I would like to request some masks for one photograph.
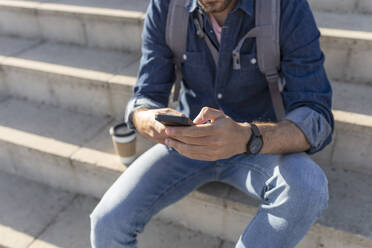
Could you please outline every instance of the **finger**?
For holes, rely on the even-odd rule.
[[[186,144],[174,139],[168,138],[167,139],[166,137],[165,142],[167,145],[172,147],[181,153],[184,154],[198,153],[203,154],[207,153],[210,148],[207,146],[203,146]]]
[[[220,110],[208,107],[203,107],[199,114],[198,115],[193,121],[195,124],[200,124],[210,121],[214,122],[215,120],[219,118],[224,117],[224,113]]]
[[[212,123],[208,124],[194,125],[193,126],[187,127],[167,127],[165,128],[165,132],[168,136],[173,137],[202,137],[213,136],[218,134],[218,130],[216,126]]]
[[[177,116],[186,117],[184,113],[182,113],[170,108],[164,108],[166,109],[161,109],[157,112],[163,114],[168,114]]]
[[[166,127],[165,126],[165,125],[160,122],[156,121],[155,122],[152,127],[153,127],[154,131],[154,133],[155,133],[160,136],[164,138],[167,136],[165,132]]]
[[[214,136],[196,137],[178,136],[172,136],[172,138],[186,144],[193,145],[205,146],[216,147],[222,145],[220,140],[218,137]]]

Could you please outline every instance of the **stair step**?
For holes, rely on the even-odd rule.
[[[19,248],[49,248],[62,247],[75,248],[90,247],[90,226],[89,215],[97,204],[97,199],[55,189],[39,183],[31,181],[21,177],[2,172],[0,172],[0,197],[2,201],[0,208],[2,214],[0,217],[0,247]],[[146,226],[144,232],[138,236],[138,246],[145,248],[172,248],[176,247],[181,248],[191,247],[200,248],[208,247],[221,248],[233,247],[233,243],[195,231],[186,228],[176,223],[161,220],[155,216]]]
[[[57,187],[63,184],[65,189],[82,192],[89,194],[103,193],[110,183],[124,168],[115,154],[109,132],[109,128],[118,122],[111,118],[94,116],[85,114],[77,113],[43,104],[37,104],[15,99],[8,99],[0,104],[1,111],[0,130],[1,135],[0,144],[0,153],[5,162],[3,170],[21,175],[37,181],[42,181],[52,186]],[[152,145],[145,139],[138,137],[138,154],[142,153]],[[94,182],[101,176],[101,170],[110,172],[102,174],[108,179],[108,185],[98,185]],[[71,179],[68,184],[64,183],[66,175]],[[84,170],[93,175],[82,175]],[[109,173],[114,170],[116,173]]]
[[[96,47],[106,49],[117,49],[121,51],[128,51],[140,54],[141,36],[143,21],[148,0],[138,1],[133,0],[119,1],[115,0],[103,1],[99,0],[91,1],[84,0],[76,1],[68,0],[41,2],[34,1],[0,1],[0,34],[68,43],[89,47]],[[326,62],[326,68],[331,79],[357,83],[372,84],[372,73],[367,69],[372,63],[371,59],[372,35],[372,20],[369,16],[356,13],[335,13],[315,11],[314,15],[322,33],[321,45],[327,57]],[[344,1],[334,6],[348,5],[350,1]],[[366,2],[365,4],[360,3],[360,6],[372,6]]]
[[[6,173],[0,171],[0,197],[1,201],[0,208],[0,247],[9,248],[26,248],[33,242],[34,237],[38,236],[57,214],[64,209],[73,198],[73,194],[67,192],[54,190],[53,188],[43,186],[38,183],[30,181],[26,179]],[[1,147],[0,152],[1,155]]]
[[[370,0],[308,0],[309,3],[313,10],[318,11],[338,12],[339,13],[353,13],[368,14],[372,14],[372,4]]]
[[[0,88],[7,89],[7,95],[40,103],[44,103],[82,113],[105,117],[112,117],[119,121],[123,119],[126,104],[132,95],[132,87],[135,82],[138,69],[138,57],[132,54],[78,47],[70,45],[49,43],[45,42],[36,44],[31,41],[27,43],[16,42],[12,43],[13,39],[3,38],[13,45],[8,48],[19,55],[4,57],[0,62],[1,69],[0,76]],[[336,137],[334,142],[323,151],[315,155],[315,159],[321,164],[336,164],[364,171],[372,171],[370,149],[371,151],[371,128],[372,108],[371,103],[372,87],[367,85],[355,85],[346,83],[332,82],[334,90],[334,104],[336,123]],[[358,118],[365,121],[365,125],[355,119],[355,114],[359,114]],[[0,44],[8,44],[0,39]],[[32,47],[27,50],[24,44]]]
[[[115,123],[113,119],[82,114],[42,104],[38,104],[16,99],[10,98],[0,103],[0,155],[1,165],[0,170],[15,174],[59,188],[100,198],[118,176],[125,170],[126,166],[122,165],[114,153],[111,139],[108,132],[109,127]],[[347,247],[370,247],[372,243],[371,225],[372,221],[372,214],[365,210],[372,200],[372,196],[367,192],[371,185],[371,175],[361,172],[355,172],[340,168],[335,165],[322,165],[329,178],[331,194],[330,208],[318,223],[306,237],[300,247],[321,247],[321,244],[337,244],[337,246],[327,245],[323,247],[343,247],[340,245],[351,245]],[[191,229],[235,242],[257,209],[257,203],[232,187],[218,182],[214,182],[203,186],[182,200],[159,213],[159,219],[175,221]],[[139,154],[148,149],[153,143],[139,137],[138,148]],[[358,201],[348,217],[343,216],[346,209],[342,209],[346,204],[350,205]],[[315,244],[319,246],[308,246]]]
[[[117,119],[122,119],[124,115],[124,110],[127,103],[132,94],[132,87],[136,80],[139,56],[134,54],[87,48],[76,46],[43,42],[36,45],[32,40],[27,42],[29,49],[25,49],[25,43],[16,43],[17,39],[0,37],[0,56],[4,47],[13,47],[10,52],[5,53],[0,62],[1,72],[0,89],[10,95],[62,107],[79,112],[100,115],[108,115],[113,116]],[[10,53],[13,56],[4,57]]]
[[[322,12],[313,12],[316,19],[322,35],[321,40],[321,46],[326,56],[325,66],[328,76],[333,80],[344,81],[361,84],[368,84],[372,85],[372,74],[369,69],[372,64],[372,55],[371,51],[372,43],[372,19],[370,16],[351,14],[342,14]]]
[[[87,7],[90,1],[79,1],[85,5],[73,5],[71,1],[40,2],[38,1],[22,1],[0,0],[0,34],[19,36],[28,38],[43,39],[67,43],[71,43],[91,47],[97,47],[136,52],[140,51],[142,23],[144,19],[146,6],[146,1],[131,0],[121,1],[95,1],[97,7]],[[112,5],[113,9],[103,7]],[[118,9],[117,6],[123,6]],[[107,2],[113,3],[108,5]]]

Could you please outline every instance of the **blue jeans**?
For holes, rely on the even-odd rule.
[[[139,157],[117,180],[105,194],[90,216],[91,220],[91,243],[93,248],[137,248],[137,234],[142,232],[145,226],[154,215],[167,206],[181,199],[201,185],[214,181],[224,182],[235,187],[248,195],[262,201],[257,214],[247,226],[237,242],[235,248],[292,248],[300,241],[328,205],[328,181],[322,169],[304,153],[296,153],[285,155],[264,155],[248,156],[241,154],[228,159],[212,162],[193,160],[181,155],[176,151],[163,145],[158,144]]]

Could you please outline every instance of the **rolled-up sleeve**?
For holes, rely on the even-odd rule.
[[[307,152],[309,154],[313,154],[323,148],[324,144],[326,144],[331,137],[332,129],[327,120],[323,116],[323,115],[317,112],[310,108],[306,107],[300,107],[288,113],[283,119],[288,120],[294,123],[304,134],[309,143],[310,143],[311,147]]]
[[[334,121],[331,109],[332,107],[332,89],[324,68],[324,55],[320,48],[319,42],[320,34],[309,6],[307,0],[300,0],[290,1],[282,1],[282,15],[280,27],[280,39],[282,59],[281,62],[281,75],[285,80],[285,86],[283,92],[283,99],[287,114],[285,119],[292,121],[301,129],[312,146],[306,153],[312,154],[321,150],[331,142],[334,128]]]
[[[162,108],[167,106],[170,93],[174,79],[174,68],[172,58],[172,52],[165,42],[165,30],[168,7],[167,1],[151,0],[147,9],[142,35],[142,45],[141,49],[142,53],[136,84],[133,88],[133,95],[126,107],[124,116],[124,120],[130,128],[135,129],[131,120],[134,110],[142,107],[151,108]]]

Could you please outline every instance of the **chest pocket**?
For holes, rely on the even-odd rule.
[[[253,53],[240,53],[240,64],[241,66],[239,70],[231,69],[231,77],[227,85],[226,89],[228,94],[233,94],[234,98],[230,100],[236,102],[245,102],[262,94],[267,90],[267,84],[264,75],[260,71],[258,65],[257,59],[257,55],[254,51]],[[237,91],[240,94],[236,94]]]
[[[257,54],[255,53],[251,53],[247,54],[241,53],[240,56],[240,60],[241,68],[240,70],[246,71],[250,71],[259,70],[257,62]]]
[[[183,70],[183,77],[184,85],[188,88],[194,89],[192,91],[204,92],[213,88],[213,72],[210,65],[205,53],[203,52],[190,52],[186,51],[185,55],[186,55],[182,70]]]

